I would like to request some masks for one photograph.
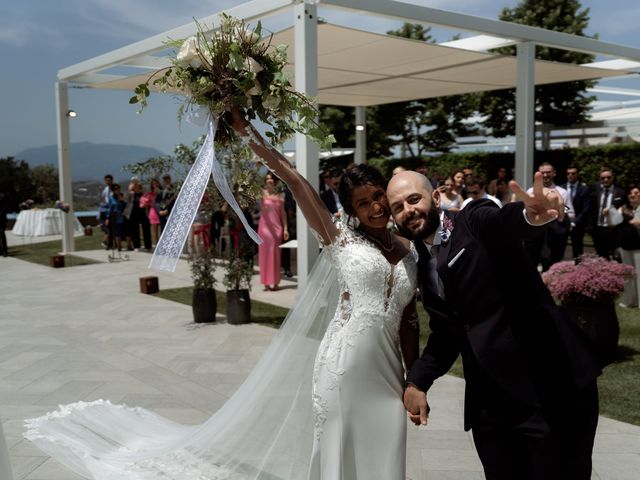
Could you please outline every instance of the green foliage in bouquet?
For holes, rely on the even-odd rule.
[[[155,74],[144,83],[137,86],[130,103],[140,103],[143,109],[150,94],[150,83],[164,92],[176,92],[182,94],[187,98],[177,114],[181,119],[186,110],[198,106],[204,106],[219,119],[216,143],[222,147],[235,143],[239,139],[232,127],[231,108],[236,107],[243,109],[250,120],[259,119],[271,128],[265,134],[273,145],[281,144],[295,132],[303,133],[311,138],[323,148],[330,148],[335,140],[317,120],[318,112],[312,101],[304,95],[294,90],[290,82],[290,73],[284,70],[287,65],[287,45],[272,46],[270,41],[262,42],[262,27],[260,21],[253,30],[241,20],[222,14],[220,29],[208,34],[199,23],[197,35],[184,40],[168,42],[168,46],[179,48],[177,55],[172,60],[172,66]],[[159,77],[154,79],[160,72],[165,72]]]

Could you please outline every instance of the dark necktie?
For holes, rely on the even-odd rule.
[[[576,186],[572,184],[568,184],[569,188],[570,197],[572,200],[573,201],[575,197],[576,190]]]
[[[600,221],[601,225],[605,225],[606,216],[604,212],[605,208],[607,208],[608,199],[609,195],[609,189],[608,187],[604,189],[603,199],[600,211]]]
[[[442,298],[443,296],[443,291],[437,270],[437,255],[441,245],[433,245],[430,252],[431,256],[429,263],[429,287],[433,293],[437,295]]]

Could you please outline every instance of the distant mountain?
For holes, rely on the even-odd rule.
[[[108,173],[112,174],[117,181],[129,178],[130,174],[122,170],[123,165],[144,161],[152,157],[164,155],[164,153],[154,148],[132,145],[110,144],[96,144],[88,142],[71,143],[72,180],[76,181],[95,180],[101,181],[104,175]],[[32,167],[47,164],[58,166],[57,145],[27,149],[15,154],[15,160],[24,160]]]

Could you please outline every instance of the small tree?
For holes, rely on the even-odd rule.
[[[0,192],[4,193],[7,197],[6,201],[11,211],[17,211],[19,204],[32,197],[34,193],[34,187],[30,172],[29,165],[23,160],[16,160],[13,156],[0,158]]]
[[[535,121],[543,123],[543,149],[549,149],[549,126],[567,126],[586,121],[589,112],[590,104],[595,97],[586,95],[585,91],[594,85],[594,81],[575,81],[539,86],[535,87]],[[504,8],[500,16],[500,20],[523,24],[576,35],[584,36],[590,18],[588,8],[582,9],[579,0],[522,0],[515,8]],[[487,92],[480,95],[479,108],[481,113],[487,117],[483,126],[490,128],[493,136],[502,137],[515,134],[515,89]],[[578,64],[592,62],[594,57],[589,54],[536,46],[536,59]],[[515,47],[505,47],[496,50],[502,54],[515,54]]]
[[[59,197],[59,177],[57,168],[50,164],[46,164],[33,167],[30,172],[32,183],[35,189],[33,199],[36,204],[49,205],[56,201]],[[63,200],[68,201],[71,199],[60,199]]]
[[[476,95],[467,94],[426,99],[379,106],[378,111],[381,122],[381,129],[399,137],[399,143],[406,155],[412,157],[422,157],[427,151],[447,152],[454,146],[456,137],[473,133],[473,128],[464,121],[474,114],[477,109]],[[405,23],[400,29],[387,32],[389,34],[435,44],[435,40],[430,34],[430,27],[425,27],[419,24]]]

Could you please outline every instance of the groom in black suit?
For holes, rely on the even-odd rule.
[[[426,424],[428,407],[426,393],[434,381],[448,371],[458,356],[462,355],[466,382],[465,401],[465,430],[472,430],[474,441],[488,480],[555,479],[590,479],[592,450],[598,416],[597,377],[601,370],[576,326],[560,312],[522,246],[522,241],[539,233],[541,228],[564,215],[563,203],[555,191],[543,189],[541,173],[536,172],[533,195],[529,196],[513,181],[509,186],[521,201],[498,208],[492,201],[476,200],[452,218],[440,211],[440,193],[431,189],[427,181],[413,172],[403,172],[391,178],[387,192],[392,215],[402,233],[414,239],[419,255],[419,276],[422,301],[430,316],[431,333],[421,358],[415,362],[408,376],[404,402],[414,423]]]

